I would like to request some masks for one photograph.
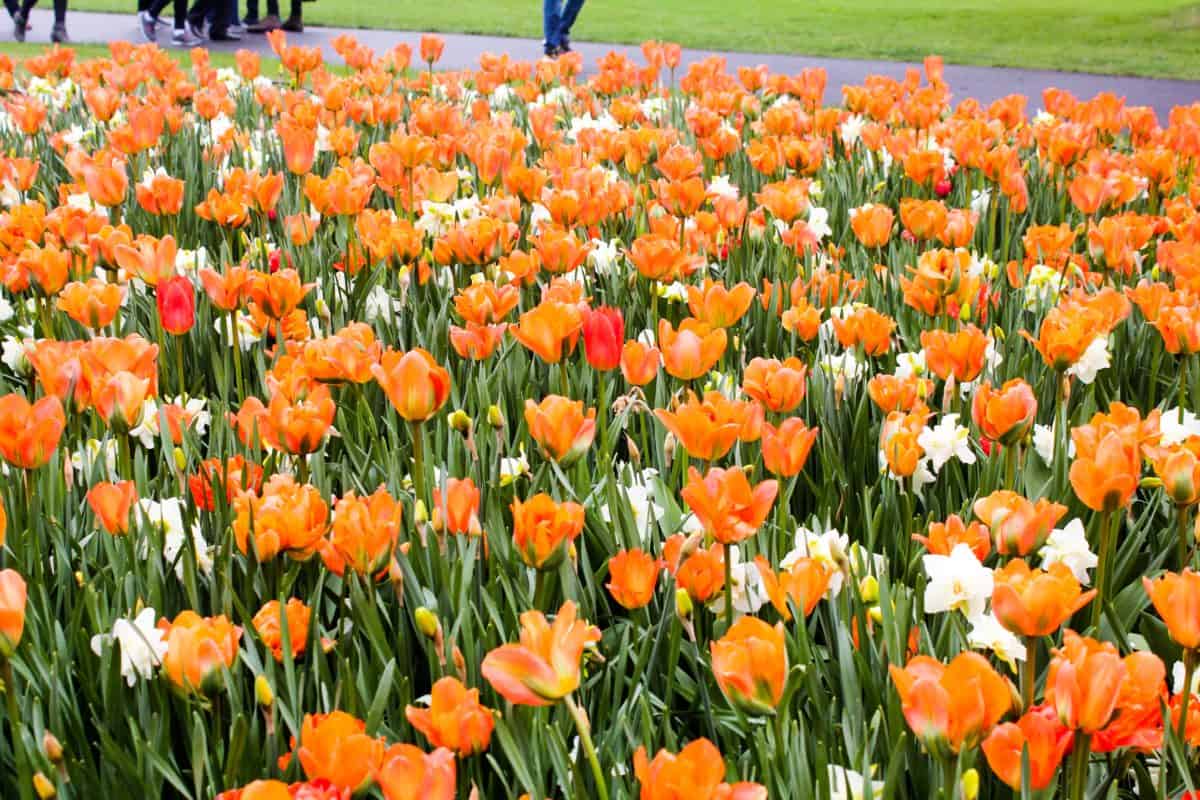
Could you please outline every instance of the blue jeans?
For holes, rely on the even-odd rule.
[[[563,46],[569,39],[570,30],[584,4],[584,0],[544,0],[544,43],[547,48]]]

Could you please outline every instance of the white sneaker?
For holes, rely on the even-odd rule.
[[[201,45],[203,40],[195,35],[190,29],[174,29],[172,33],[171,40],[172,45],[182,47],[195,47]]]

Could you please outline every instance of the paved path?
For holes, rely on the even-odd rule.
[[[1085,98],[1107,90],[1126,97],[1129,104],[1153,106],[1164,124],[1172,106],[1200,102],[1200,81],[1167,80],[1038,70],[947,65],[944,75],[957,99],[972,97],[986,103],[1013,92],[1030,96],[1030,113],[1040,107],[1042,89],[1055,86]],[[732,52],[716,53],[726,59],[731,70],[739,66],[765,64],[774,72],[795,73],[806,67],[825,67],[829,76],[826,102],[840,104],[842,85],[860,83],[869,73],[902,77],[906,68],[916,65],[896,62]],[[518,60],[533,60],[541,56],[541,44],[538,40],[445,33],[446,47],[439,67],[454,69],[476,67],[481,52],[506,53]],[[68,31],[77,43],[105,43],[116,40],[141,41],[134,14],[125,15],[71,11],[67,18]],[[292,40],[310,45],[321,44],[329,61],[339,61],[329,42],[340,33],[350,33],[381,53],[400,41],[408,41],[416,53],[420,32],[326,28],[311,27]],[[642,59],[638,46],[578,42],[573,44],[590,66],[610,50],[624,51],[640,63]],[[47,42],[51,21],[50,9],[36,9],[32,15],[33,31],[29,33],[28,42]],[[249,36],[240,43],[208,43],[212,49],[232,51],[244,47],[270,52],[264,36]],[[683,50],[684,64],[715,54],[711,51]],[[165,30],[159,36],[164,45],[170,38]],[[4,30],[2,36],[9,39],[11,30]]]

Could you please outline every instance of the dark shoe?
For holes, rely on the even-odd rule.
[[[290,16],[287,20],[283,22],[280,28],[285,31],[296,33],[303,33],[304,29],[301,16]]]
[[[246,24],[246,29],[248,33],[256,34],[269,32],[280,28],[282,23],[279,17],[273,14],[269,14],[260,20]]]
[[[158,20],[147,11],[143,11],[138,14],[140,30],[143,36],[148,42],[156,42],[156,33],[158,24]]]
[[[572,48],[570,46],[570,42],[569,37],[564,36],[561,43],[559,47],[559,55],[566,53],[572,52]]]
[[[193,38],[203,41],[205,37],[204,27],[203,23],[195,23],[189,20],[187,23],[187,30]]]
[[[544,56],[550,58],[557,58],[563,52],[557,45],[549,45],[544,47]]]
[[[173,46],[190,48],[198,46],[202,44],[203,40],[193,35],[191,31],[186,28],[182,29],[175,29],[172,34],[171,39],[171,43]]]
[[[242,41],[242,36],[227,29],[223,30],[210,31],[208,38],[211,41]]]
[[[13,15],[14,35],[17,42],[24,42],[26,38],[27,22],[25,15],[19,11]]]
[[[70,42],[64,23],[55,23],[52,29],[50,37],[52,42],[57,44],[68,43]]]

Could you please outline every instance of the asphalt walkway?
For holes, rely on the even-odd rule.
[[[1067,90],[1084,99],[1106,90],[1127,98],[1128,104],[1153,106],[1164,124],[1171,107],[1200,102],[1200,81],[1171,80],[1026,69],[946,65],[945,78],[957,99],[973,97],[985,103],[1015,92],[1030,96],[1030,114],[1040,107],[1042,90],[1051,87]],[[812,57],[796,55],[683,50],[684,64],[716,54],[726,59],[730,69],[764,64],[775,73],[796,73],[807,67],[824,67],[829,75],[826,102],[840,104],[842,85],[861,83],[868,74],[879,74],[902,78],[906,68],[919,65],[898,62]],[[507,53],[516,60],[535,60],[543,54],[539,40],[445,33],[446,46],[439,67],[446,69],[476,68],[481,53]],[[141,41],[135,15],[70,11],[66,22],[74,43],[103,43],[120,40]],[[289,34],[295,42],[321,46],[329,62],[341,63],[330,43],[338,34],[349,33],[381,53],[400,41],[408,41],[416,54],[420,32],[310,27],[301,35]],[[635,45],[572,42],[590,67],[611,50],[624,51],[641,64],[640,48]],[[51,10],[44,8],[32,12],[33,28],[26,41],[47,42],[52,20]],[[233,51],[242,47],[270,53],[264,36],[247,36],[241,43],[207,43],[212,50]],[[169,43],[169,31],[160,32],[160,43]],[[11,30],[4,30],[0,35],[11,39]]]

